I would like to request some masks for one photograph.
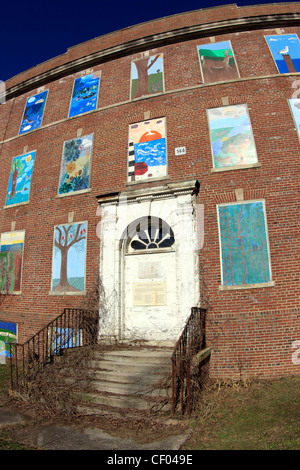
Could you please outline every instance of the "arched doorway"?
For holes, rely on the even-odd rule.
[[[165,341],[173,339],[174,329],[178,331],[178,317],[176,313],[177,296],[176,281],[176,243],[173,231],[169,225],[162,219],[154,216],[145,216],[137,219],[129,225],[121,241],[122,245],[122,257],[121,261],[122,271],[122,291],[123,300],[122,325],[121,329],[123,338],[132,340]]]
[[[104,316],[100,308],[101,324],[100,337],[115,341],[126,339],[145,339],[152,343],[174,344],[178,339],[190,314],[191,307],[199,305],[199,287],[198,244],[196,210],[195,181],[179,182],[155,187],[129,190],[121,193],[98,196],[100,221],[98,234],[100,241],[100,263],[99,270],[104,296]]]

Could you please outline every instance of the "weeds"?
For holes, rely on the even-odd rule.
[[[269,450],[273,449],[280,450],[298,450],[300,446],[299,422],[300,418],[299,387],[300,377],[289,377],[284,379],[272,380],[244,380],[240,381],[228,380],[210,380],[203,389],[191,424],[193,431],[191,439],[185,444],[184,449],[213,450]]]

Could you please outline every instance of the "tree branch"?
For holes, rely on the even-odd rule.
[[[147,70],[149,70],[149,67],[150,69],[155,62],[156,62],[160,55],[160,54],[156,56],[155,57],[152,61],[147,67]]]

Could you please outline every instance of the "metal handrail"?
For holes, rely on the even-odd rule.
[[[181,416],[186,411],[189,416],[191,413],[192,407],[191,398],[192,394],[191,373],[191,359],[200,351],[205,348],[206,343],[205,330],[206,310],[198,307],[192,307],[190,316],[182,333],[175,346],[172,356],[172,411],[174,415],[179,400],[181,404]]]
[[[98,311],[70,308],[65,308],[62,314],[58,316],[24,343],[10,343],[11,371],[11,389],[16,390],[23,386],[26,391],[28,389],[28,385],[36,376],[39,371],[47,364],[53,362],[55,356],[60,356],[65,349],[76,348],[91,345],[97,343],[99,323],[99,315]]]

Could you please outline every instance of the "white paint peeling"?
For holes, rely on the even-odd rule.
[[[109,314],[102,331],[102,335],[128,339],[145,339],[149,341],[173,342],[177,340],[190,314],[191,307],[199,305],[199,275],[197,249],[197,226],[191,190],[162,197],[134,198],[127,201],[126,197],[120,198],[118,203],[103,203],[101,207],[100,274],[108,303]],[[151,252],[139,252],[127,254],[126,250],[128,233],[128,227],[134,226],[133,222],[146,216],[156,217],[162,220],[171,227],[174,233],[175,242],[171,249],[157,250]],[[166,304],[156,305],[153,300],[149,301],[150,305],[139,305],[133,300],[134,290],[139,282],[149,282],[149,296],[154,295],[154,289],[157,288],[157,296],[164,295],[163,289],[165,288]],[[145,272],[146,266],[156,263],[155,277],[147,279]],[[144,267],[143,280],[139,279],[140,268],[141,262]],[[147,302],[140,299],[139,303]]]

